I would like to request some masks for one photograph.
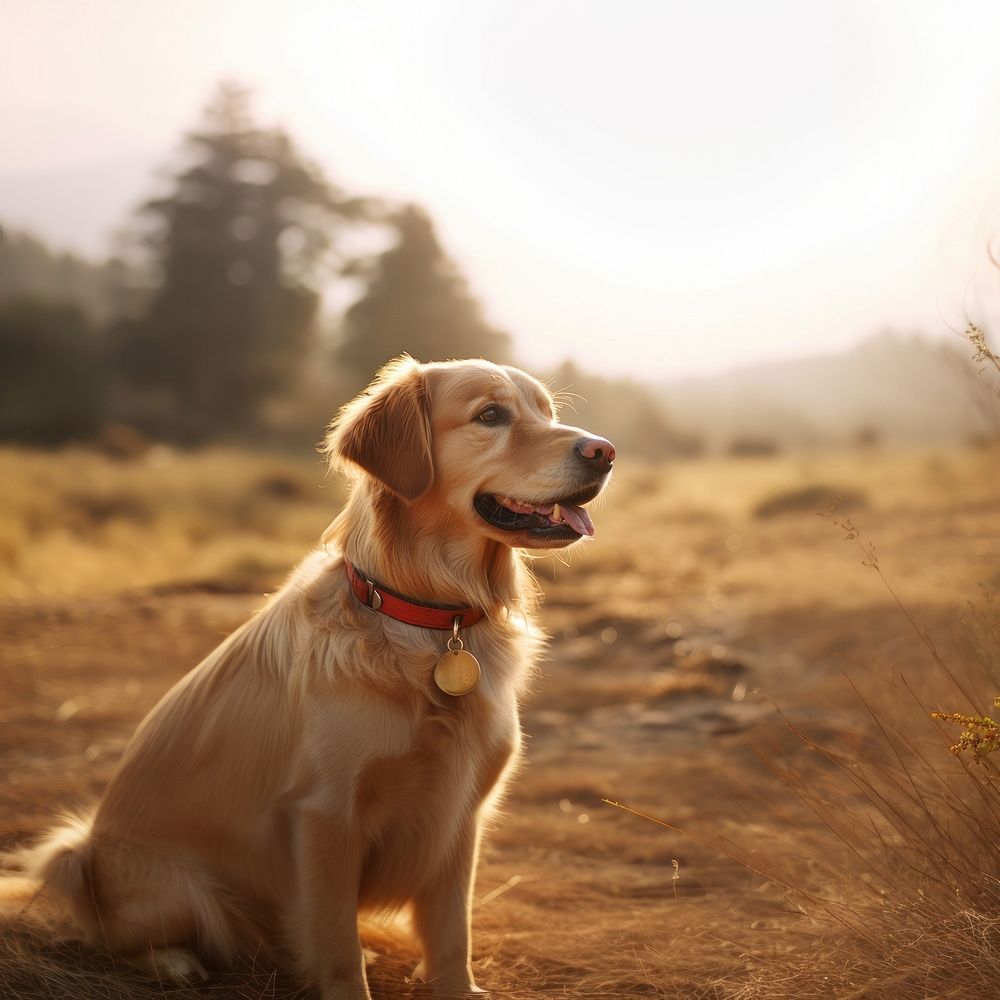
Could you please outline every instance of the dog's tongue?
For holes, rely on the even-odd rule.
[[[583,507],[566,504],[559,504],[563,519],[577,534],[593,537],[595,533],[594,525],[588,513]]]

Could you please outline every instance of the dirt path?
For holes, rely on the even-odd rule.
[[[890,608],[872,608],[854,619],[847,639],[841,614],[804,611],[752,618],[728,614],[694,632],[654,619],[586,615],[566,598],[547,604],[543,618],[554,639],[537,691],[525,710],[526,761],[501,820],[486,842],[477,888],[475,953],[479,980],[512,997],[562,989],[606,996],[652,993],[690,997],[723,995],[715,984],[774,951],[793,947],[816,930],[782,891],[725,854],[601,803],[604,797],[620,800],[708,838],[724,837],[748,850],[781,833],[786,794],[753,750],[753,743],[778,755],[795,753],[766,693],[818,728],[834,729],[845,712],[842,693],[831,695],[843,660],[855,643],[906,643]],[[6,844],[35,834],[62,808],[84,807],[99,795],[136,723],[167,688],[259,604],[258,596],[178,591],[60,605],[0,607],[0,630],[7,638],[0,674],[0,835]],[[384,997],[409,995],[401,983],[412,957],[390,952],[372,964],[372,983]]]

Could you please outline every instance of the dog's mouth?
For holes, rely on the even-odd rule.
[[[593,499],[600,491],[600,482],[596,486],[561,499],[538,502],[519,500],[500,493],[482,493],[475,498],[474,505],[477,512],[490,525],[502,531],[514,533],[525,531],[535,538],[557,540],[575,540],[581,537],[593,537],[596,532],[589,514],[582,505]]]

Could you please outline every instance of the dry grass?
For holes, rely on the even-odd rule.
[[[868,713],[878,732],[864,752],[846,743],[817,745],[804,731],[797,734],[827,768],[800,761],[773,770],[821,827],[802,838],[791,855],[774,864],[769,874],[782,880],[806,912],[828,928],[813,948],[757,963],[734,995],[739,998],[898,997],[979,997],[993,995],[1000,972],[1000,794],[996,783],[1000,773],[990,762],[976,765],[948,756],[948,734],[930,725],[928,705],[902,677],[895,677],[892,691],[875,701],[859,700],[859,709]],[[802,866],[802,851],[808,848],[814,864]]]
[[[607,504],[595,513],[598,541],[562,559],[538,561],[553,652],[525,717],[528,763],[484,852],[475,918],[477,977],[502,997],[655,995],[692,997],[947,996],[995,973],[997,822],[988,770],[967,768],[946,750],[956,735],[926,717],[931,708],[969,710],[857,551],[803,502],[762,520],[755,509],[819,485],[865,497],[864,528],[879,545],[880,564],[945,660],[967,677],[978,670],[980,709],[994,693],[981,664],[994,662],[980,634],[971,653],[950,639],[959,603],[1000,570],[1000,462],[994,449],[949,452],[861,453],[686,462],[662,468],[624,463]],[[5,450],[0,459],[0,620],[4,645],[0,675],[0,843],[36,834],[60,807],[84,804],[99,795],[132,729],[160,694],[251,611],[320,533],[341,500],[316,460],[259,459],[234,452],[153,455],[127,463],[79,451],[40,454]],[[0,995],[91,1000],[129,996],[274,997],[294,995],[294,985],[264,969],[214,977],[205,989],[175,993],[126,975],[112,959],[12,933],[0,954]],[[410,995],[406,944],[383,946],[371,978],[385,998]],[[623,800],[696,836],[693,840],[602,805],[602,797]],[[773,710],[776,702],[804,737],[794,734]],[[842,676],[846,668],[865,694],[862,701]]]
[[[821,744],[789,725],[805,746],[829,768],[775,766],[775,772],[826,831],[825,869],[814,891],[790,882],[807,909],[836,928],[814,951],[759,968],[736,996],[797,998],[829,996],[831,984],[837,997],[978,997],[992,995],[1000,975],[1000,770],[983,743],[954,742],[954,729],[936,708],[956,704],[982,718],[1000,682],[1000,608],[988,593],[979,607],[969,604],[959,625],[963,641],[953,659],[946,657],[899,597],[880,565],[877,552],[850,521],[833,514],[834,523],[865,552],[867,568],[883,582],[931,660],[931,670],[915,677],[891,669],[881,685],[868,679],[863,692],[854,685],[861,714],[872,729],[869,747]],[[855,890],[843,888],[847,872]]]
[[[0,995],[21,1000],[79,1000],[83,997],[99,997],[103,1000],[162,1000],[166,996],[178,1000],[203,1000],[207,996],[236,996],[250,1000],[295,1000],[311,995],[286,977],[268,969],[257,969],[250,965],[218,980],[210,990],[193,988],[189,989],[153,982],[110,953],[88,949],[70,942],[57,942],[42,932],[20,928],[6,933],[0,943]]]
[[[134,588],[198,583],[232,589],[259,589],[283,574],[315,540],[343,498],[338,482],[325,483],[325,469],[318,458],[266,459],[219,448],[185,455],[160,445],[134,461],[111,460],[100,453],[81,449],[46,453],[0,448],[0,596],[21,599],[113,593]]]

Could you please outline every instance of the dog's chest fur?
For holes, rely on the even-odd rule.
[[[446,647],[448,635],[416,630],[357,605],[348,590],[324,573],[305,595],[312,608],[307,658],[314,666],[305,705],[304,763],[313,774],[312,793],[300,806],[340,818],[363,837],[366,859],[360,891],[363,904],[390,905],[428,882],[464,828],[476,823],[491,809],[517,759],[521,741],[516,696],[535,646],[522,629],[506,623],[483,622],[467,630],[464,639],[482,665],[482,679],[475,692],[456,698],[439,693],[432,682],[433,666]]]
[[[504,774],[517,758],[521,739],[515,718],[505,732],[496,731],[490,740],[469,739],[465,730],[468,719],[458,723],[431,713],[415,729],[411,750],[397,755],[374,756],[355,770],[351,807],[367,848],[360,893],[362,902],[371,905],[392,904],[401,890],[415,892],[431,879],[464,827],[475,821],[484,809],[490,809],[501,789]]]

